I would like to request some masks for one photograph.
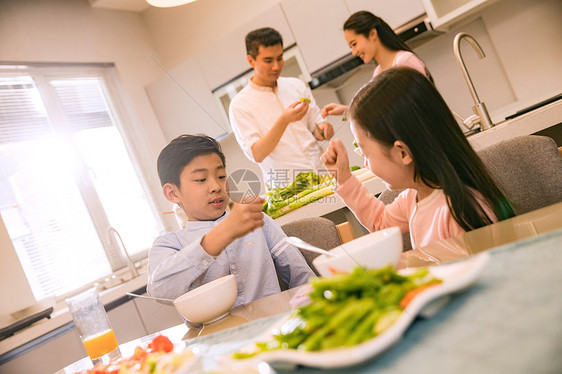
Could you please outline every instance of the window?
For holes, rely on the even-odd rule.
[[[107,234],[110,226],[118,230],[131,256],[138,259],[145,256],[154,239],[162,230],[162,224],[143,181],[136,169],[120,131],[122,126],[112,66],[83,65],[79,66],[14,66],[0,65],[0,213],[36,299],[62,295],[100,279],[127,264],[119,244]]]

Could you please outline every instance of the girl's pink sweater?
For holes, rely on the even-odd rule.
[[[394,226],[398,226],[403,233],[409,231],[413,248],[420,248],[433,242],[449,238],[465,232],[454,219],[447,205],[446,197],[442,189],[437,189],[421,201],[417,203],[417,191],[413,189],[406,189],[397,197],[393,203],[386,205],[371,194],[356,178],[352,177],[342,185],[337,187],[336,192],[358,219],[370,232]],[[494,222],[497,220],[492,211],[479,199],[486,212]]]

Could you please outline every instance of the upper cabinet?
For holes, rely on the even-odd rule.
[[[350,14],[344,0],[281,0],[281,7],[290,26],[308,69],[311,74],[333,61],[349,53],[350,50],[345,41],[343,33],[343,24]]]
[[[379,0],[375,1],[371,0],[345,0],[348,5],[350,12],[354,13],[361,10],[367,10],[384,20],[390,27],[394,29],[408,22],[425,14],[425,10],[420,0]]]
[[[146,90],[157,117],[167,139],[170,140],[182,134],[191,134],[204,133],[215,138],[219,138],[230,131],[230,126],[224,118],[207,82],[203,74],[197,58],[190,58],[163,75],[157,80],[146,86]]]
[[[199,56],[201,67],[211,89],[214,89],[244,72],[250,68],[246,58],[245,36],[252,30],[264,27],[271,27],[280,32],[283,38],[284,46],[288,46],[296,42],[288,24],[285,19],[281,7],[277,4],[259,16],[247,23],[242,27],[230,33],[224,38],[206,48]]]
[[[421,0],[434,29],[448,31],[451,25],[495,2],[497,0]]]

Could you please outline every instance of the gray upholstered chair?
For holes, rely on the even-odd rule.
[[[399,190],[393,191],[394,190],[385,189],[378,197],[378,199],[382,201],[385,205],[392,203],[400,193],[403,190]],[[407,251],[412,249],[410,234],[409,232],[402,234],[403,238],[403,251]]]
[[[289,222],[281,226],[281,227],[287,236],[294,236],[323,249],[329,250],[341,245],[341,240],[334,222],[324,217],[314,217],[312,218],[305,218]],[[306,261],[313,271],[318,275],[318,273],[312,264],[312,260],[318,256],[319,254],[310,251],[300,250]]]
[[[512,205],[516,215],[538,209],[562,201],[562,158],[553,139],[545,136],[528,135],[508,139],[491,145],[477,152],[488,169]]]

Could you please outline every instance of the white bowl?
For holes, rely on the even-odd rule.
[[[208,324],[216,321],[228,315],[237,298],[237,285],[235,276],[231,274],[220,278],[200,286],[180,296],[174,300],[174,305],[179,313],[185,318],[193,322]]]
[[[334,269],[346,272],[351,272],[353,268],[359,265],[368,268],[380,268],[390,264],[396,267],[399,263],[403,248],[402,235],[398,227],[391,227],[386,229],[380,230],[363,236],[343,244],[330,251],[340,256],[338,257],[333,257],[325,255],[320,255],[313,260],[313,264],[321,276],[328,277],[334,275],[330,269]]]

